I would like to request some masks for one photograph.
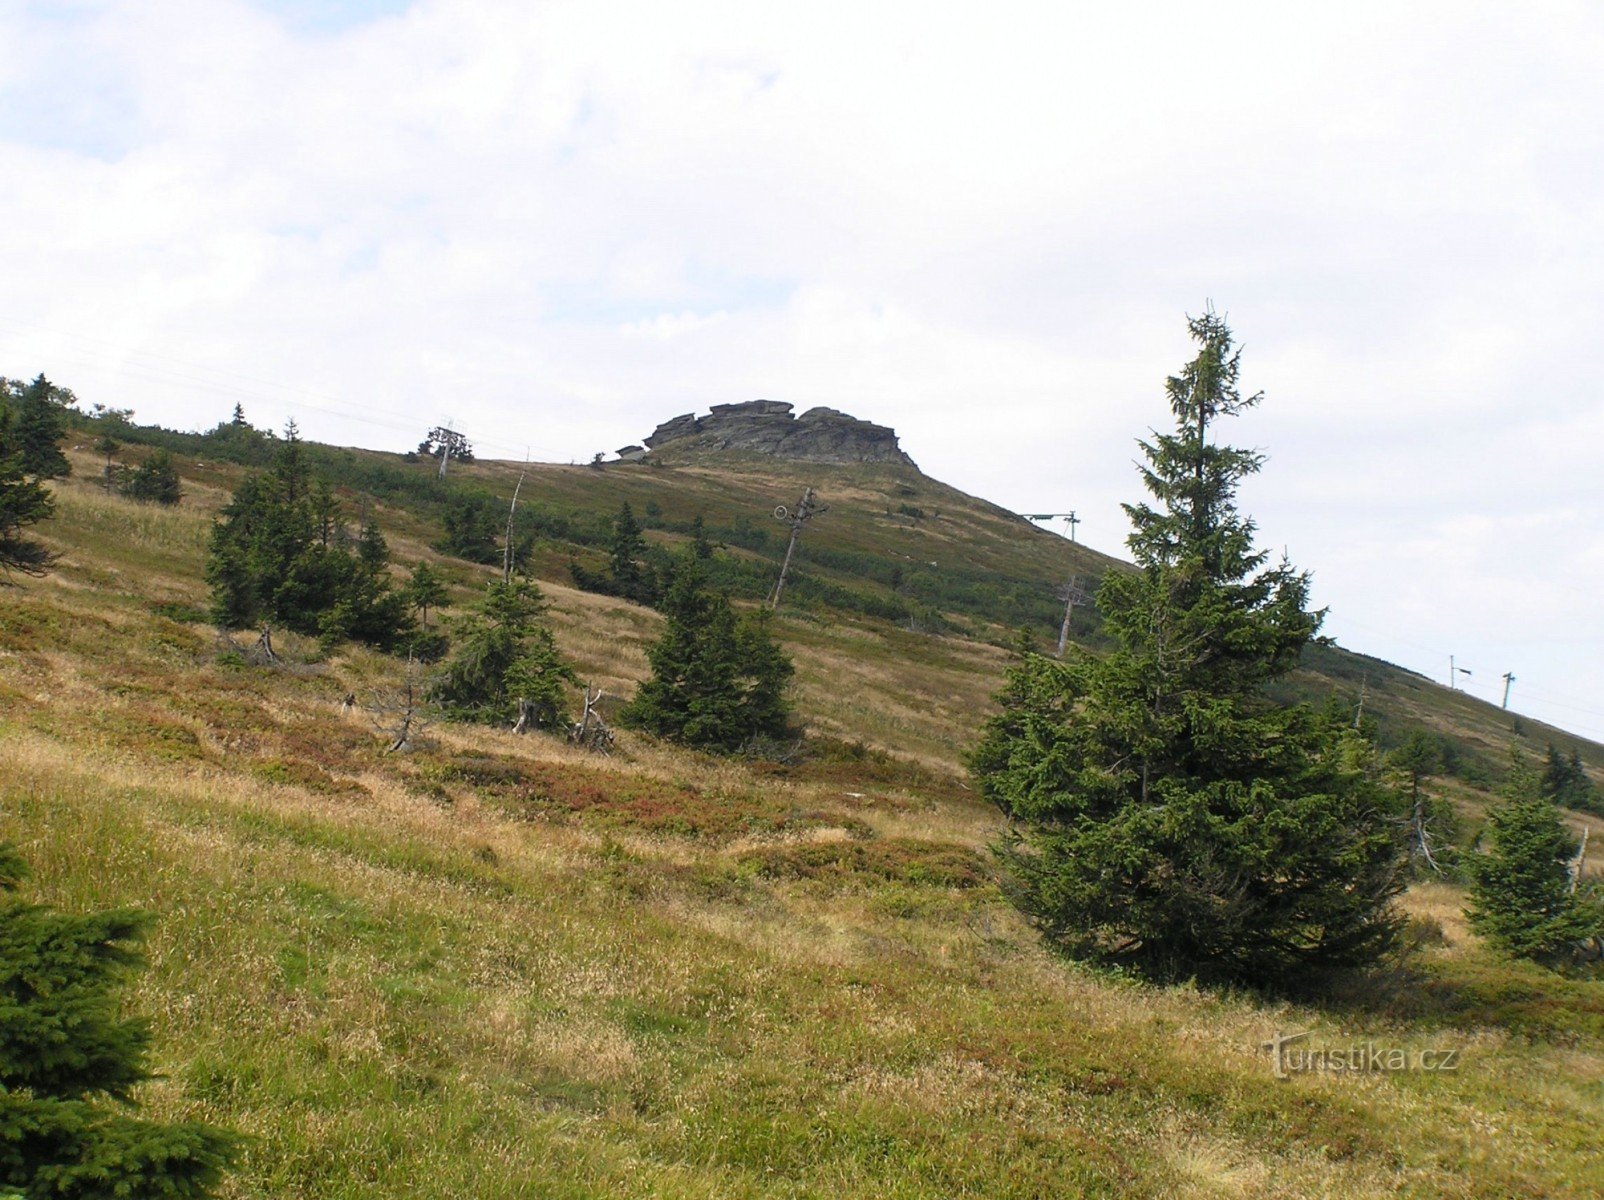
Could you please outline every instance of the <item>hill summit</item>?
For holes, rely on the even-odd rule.
[[[918,469],[912,459],[900,449],[895,431],[831,408],[815,407],[796,417],[791,403],[761,399],[742,403],[714,405],[705,417],[687,413],[660,424],[644,444],[654,452],[672,444],[674,451],[699,449],[753,453],[789,460],[840,465],[858,463],[896,463]]]

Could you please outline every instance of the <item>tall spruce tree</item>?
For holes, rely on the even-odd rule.
[[[1260,454],[1212,442],[1213,425],[1258,403],[1238,391],[1239,357],[1225,321],[1211,310],[1188,323],[1200,353],[1166,384],[1176,430],[1139,443],[1147,462],[1140,472],[1153,502],[1127,505],[1136,570],[1108,572],[1096,600],[1116,647],[1103,658],[1081,651],[1061,662],[1030,653],[1008,673],[1000,714],[989,722],[971,761],[980,789],[1011,820],[1011,831],[999,847],[1018,904],[1053,940],[1074,954],[1132,966],[1153,975],[1283,986],[1316,970],[1370,962],[1393,943],[1398,923],[1389,902],[1402,886],[1402,841],[1396,801],[1379,782],[1370,745],[1337,714],[1275,703],[1265,688],[1294,668],[1324,615],[1308,609],[1309,577],[1253,548],[1255,525],[1234,506],[1238,484],[1262,465]]]
[[[145,1022],[121,1016],[115,991],[142,962],[136,946],[149,924],[141,913],[124,910],[77,916],[18,901],[14,894],[27,869],[12,846],[0,843],[0,1193],[63,1200],[203,1198],[212,1194],[233,1154],[237,1140],[222,1131],[199,1124],[164,1124],[132,1117],[126,1110],[135,1086],[152,1077],[147,1062],[151,1034]]]
[[[656,605],[662,596],[662,588],[656,571],[646,562],[647,546],[641,527],[629,503],[624,501],[613,519],[608,542],[608,569],[606,574],[592,573],[576,562],[570,564],[570,571],[576,585],[585,590],[621,597],[640,604]]]

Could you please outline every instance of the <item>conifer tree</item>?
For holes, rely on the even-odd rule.
[[[65,406],[63,399],[72,395],[52,384],[41,374],[22,390],[16,402],[15,442],[22,457],[22,468],[28,474],[42,480],[62,478],[70,474],[71,467],[59,445],[65,434]]]
[[[1600,799],[1586,772],[1578,750],[1574,745],[1568,758],[1550,741],[1546,747],[1545,764],[1539,784],[1542,795],[1563,807],[1592,812],[1601,811]]]
[[[691,553],[694,558],[701,560],[708,560],[713,557],[714,551],[712,544],[707,535],[703,515],[699,512],[692,521],[690,540]]]
[[[24,530],[50,517],[54,511],[54,498],[42,482],[24,469],[23,456],[14,436],[14,413],[0,402],[0,584],[13,572],[36,576],[45,574],[56,558],[38,541],[25,535]]]
[[[608,542],[608,567],[606,575],[593,574],[576,562],[571,564],[570,571],[576,585],[586,590],[621,597],[640,604],[655,605],[661,597],[661,589],[655,572],[644,562],[647,546],[641,527],[629,503],[625,500],[613,520]]]
[[[1323,617],[1307,608],[1309,577],[1253,548],[1254,523],[1234,506],[1238,484],[1261,466],[1261,455],[1212,441],[1213,425],[1258,403],[1238,391],[1239,359],[1225,321],[1211,310],[1188,323],[1200,353],[1166,384],[1176,430],[1139,443],[1147,461],[1140,473],[1153,502],[1127,505],[1136,571],[1108,572],[1096,600],[1116,647],[1101,659],[1082,649],[1060,663],[1032,653],[1013,668],[971,763],[981,790],[1012,822],[1000,848],[1017,902],[1052,940],[1078,955],[1131,965],[1152,975],[1282,985],[1318,969],[1367,963],[1392,944],[1398,924],[1388,903],[1402,885],[1402,840],[1396,800],[1378,783],[1371,748],[1339,715],[1273,702],[1265,688],[1292,670]]]
[[[302,443],[292,422],[269,470],[242,481],[212,532],[206,576],[212,591],[213,617],[233,629],[265,622],[322,637],[327,645],[350,638],[387,650],[394,649],[412,630],[406,598],[392,586],[388,573],[388,549],[376,525],[367,523],[354,553],[335,543],[330,531],[339,527],[329,491],[313,482]]]
[[[453,719],[491,724],[516,721],[527,715],[528,722],[554,731],[566,718],[565,686],[578,682],[572,668],[561,659],[549,627],[540,619],[547,607],[541,592],[532,581],[491,582],[477,608],[455,623],[455,650],[430,688],[430,695]]]
[[[1580,942],[1604,934],[1604,908],[1587,889],[1578,887],[1570,870],[1580,844],[1564,825],[1553,800],[1541,794],[1541,779],[1517,756],[1504,789],[1504,800],[1488,813],[1491,850],[1472,859],[1472,906],[1466,911],[1472,927],[1511,955],[1551,964],[1561,963]]]
[[[427,631],[429,611],[444,604],[449,596],[445,583],[427,560],[420,560],[414,567],[404,592],[408,602],[418,614],[422,627]]]
[[[624,501],[614,519],[612,536],[609,545],[609,567],[615,594],[642,603],[650,603],[654,590],[640,561],[645,553],[646,546],[641,527],[635,517],[629,503]]]
[[[149,926],[146,917],[127,909],[75,917],[19,901],[14,894],[27,869],[12,846],[0,843],[0,1193],[64,1200],[203,1198],[212,1195],[234,1153],[236,1139],[220,1130],[194,1123],[166,1124],[134,1118],[126,1110],[136,1085],[152,1077],[147,1062],[151,1034],[145,1022],[120,1016],[115,990],[142,961],[135,946]]]
[[[780,736],[786,733],[789,711],[783,695],[795,668],[773,639],[766,613],[738,620],[727,597],[709,586],[706,563],[693,554],[678,559],[660,607],[667,619],[662,637],[648,653],[652,674],[618,716],[623,722],[665,738],[703,749],[733,753],[755,736]]]
[[[165,506],[177,505],[182,497],[180,479],[169,452],[159,448],[141,466],[127,474],[120,486],[122,494],[133,500]]]
[[[436,547],[443,552],[475,563],[488,564],[502,562],[503,552],[499,542],[505,518],[492,497],[481,492],[449,495],[442,516],[444,535]]]
[[[113,489],[119,472],[114,461],[115,456],[121,448],[121,443],[109,433],[102,433],[93,446],[96,452],[105,456],[106,460],[103,477],[103,485],[108,492]]]

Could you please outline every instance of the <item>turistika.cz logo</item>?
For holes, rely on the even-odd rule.
[[[1311,1030],[1293,1034],[1277,1033],[1260,1047],[1270,1052],[1275,1078],[1286,1080],[1299,1073],[1318,1072],[1345,1073],[1452,1072],[1460,1068],[1460,1051],[1456,1048],[1412,1049],[1366,1041],[1317,1048],[1298,1044],[1311,1036]]]

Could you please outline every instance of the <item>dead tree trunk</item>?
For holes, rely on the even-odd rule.
[[[253,658],[263,665],[274,665],[278,663],[279,659],[272,646],[271,631],[270,626],[263,626],[258,639],[252,651]]]
[[[610,754],[615,736],[596,707],[605,693],[599,688],[593,692],[587,684],[584,690],[584,704],[582,718],[569,727],[569,742],[603,754]]]
[[[1080,588],[1078,575],[1073,575],[1060,596],[1065,602],[1065,610],[1057,643],[1056,656],[1061,660],[1065,653],[1069,636],[1072,615],[1076,604],[1084,602],[1087,598],[1086,593]]]
[[[503,584],[511,584],[515,557],[514,546],[514,518],[522,484],[527,474],[527,462],[520,476],[511,500],[506,528],[503,563]],[[519,722],[521,726],[525,717],[521,711]],[[520,706],[525,702],[520,701]]]
[[[417,664],[409,654],[406,672],[400,686],[374,700],[371,710],[375,726],[387,739],[386,753],[395,753],[410,749],[413,741],[430,723],[424,716],[425,696],[420,684]]]
[[[1414,785],[1413,803],[1411,817],[1411,829],[1414,853],[1423,859],[1434,872],[1441,873],[1441,869],[1432,853],[1425,793],[1417,780]]]

